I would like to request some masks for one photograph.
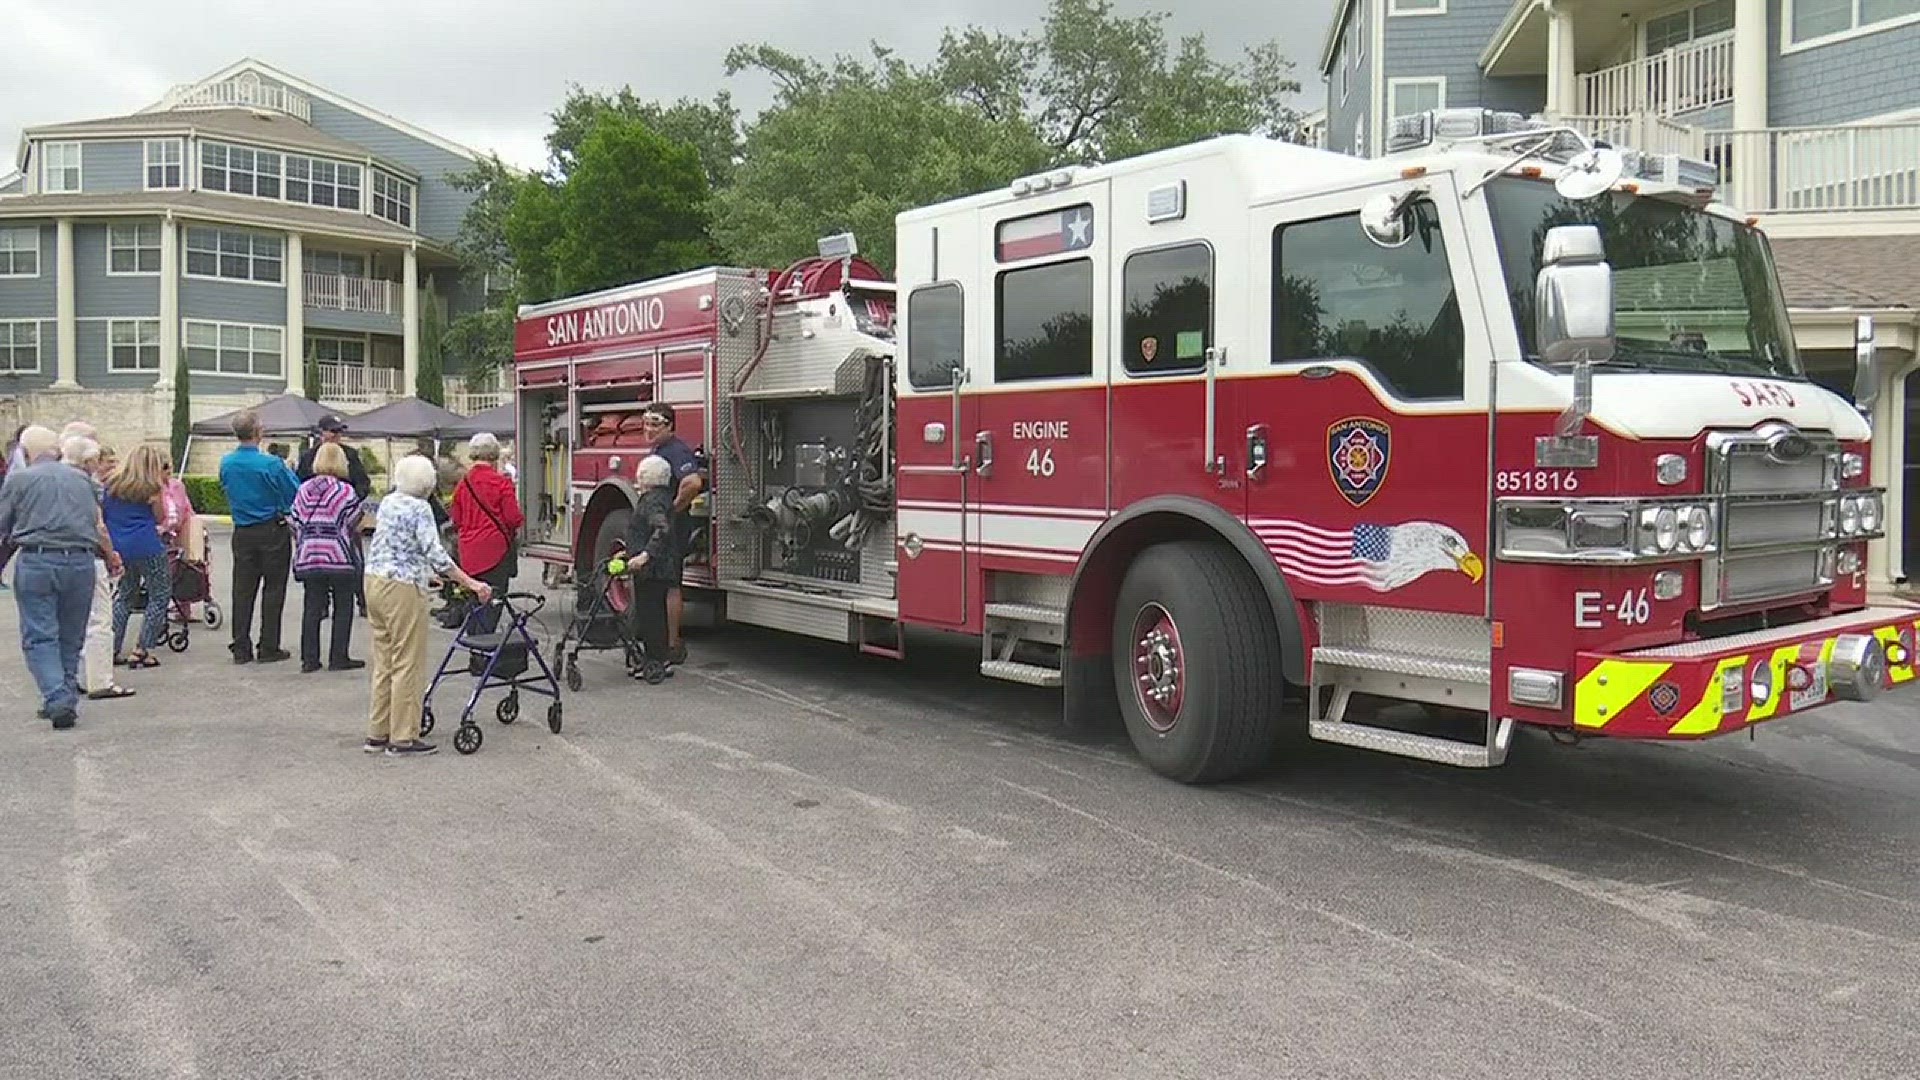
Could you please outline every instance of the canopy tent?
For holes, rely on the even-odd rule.
[[[436,437],[441,428],[466,419],[451,411],[417,398],[410,397],[395,401],[347,419],[349,438],[413,438]]]
[[[436,434],[441,438],[452,440],[467,439],[484,431],[505,439],[512,439],[516,433],[515,402],[509,401],[502,404],[441,427]]]
[[[232,437],[232,421],[240,412],[251,410],[259,417],[264,436],[290,436],[303,435],[313,430],[319,419],[333,411],[303,396],[285,393],[244,409],[226,413],[191,424],[190,434],[194,436]]]

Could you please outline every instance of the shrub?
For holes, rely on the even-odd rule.
[[[226,496],[217,476],[199,475],[183,475],[181,479],[196,513],[219,515],[227,515],[230,511]]]

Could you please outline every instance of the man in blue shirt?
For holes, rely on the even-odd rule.
[[[281,624],[292,553],[292,532],[285,521],[298,487],[297,477],[285,461],[260,450],[261,424],[256,414],[247,409],[234,418],[233,431],[240,445],[221,459],[218,476],[226,495],[234,526],[232,583],[233,613],[231,650],[235,664],[279,662],[291,655],[280,647]],[[256,653],[252,639],[252,621],[257,592],[262,615]]]
[[[670,466],[677,548],[683,558],[687,551],[693,530],[690,508],[704,486],[704,478],[696,452],[678,436],[675,430],[676,417],[672,405],[655,401],[642,411],[643,431],[653,443],[652,453],[667,460]],[[684,603],[676,566],[674,571],[674,583],[667,595],[667,613],[669,654],[664,660],[668,665],[685,663],[686,650],[679,636]]]

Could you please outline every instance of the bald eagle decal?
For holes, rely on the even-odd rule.
[[[1359,524],[1347,529],[1328,529],[1284,519],[1253,520],[1252,527],[1287,575],[1304,583],[1329,587],[1364,587],[1377,592],[1391,592],[1434,572],[1458,572],[1477,584],[1484,575],[1484,564],[1457,530],[1438,522],[1416,521],[1393,525]]]

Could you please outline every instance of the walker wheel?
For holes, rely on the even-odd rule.
[[[220,628],[224,621],[223,611],[217,603],[209,601],[203,608],[202,619],[209,628],[216,629]]]
[[[571,663],[566,668],[565,677],[566,685],[569,691],[578,692],[583,688],[583,678],[581,672],[576,663]]]
[[[547,711],[547,722],[550,732],[556,735],[561,732],[563,720],[562,715],[563,710],[561,702],[556,701],[550,705]]]
[[[424,706],[422,713],[419,728],[419,733],[424,736],[432,732],[435,725],[435,716],[431,706]]]
[[[514,691],[500,701],[496,708],[496,719],[503,724],[512,724],[519,718],[520,704],[517,691]]]
[[[168,648],[175,653],[183,653],[188,649],[190,641],[187,634],[183,629],[166,635],[165,642]]]
[[[462,725],[458,728],[453,739],[453,744],[456,751],[463,755],[470,755],[478,751],[482,745],[484,736],[480,728],[476,725],[470,723]]]

